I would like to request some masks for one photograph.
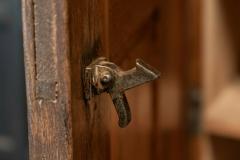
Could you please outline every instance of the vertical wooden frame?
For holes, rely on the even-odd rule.
[[[89,102],[84,101],[83,95],[84,96],[82,83],[84,75],[81,75],[85,66],[89,64],[94,58],[101,56],[108,57],[106,30],[107,22],[106,14],[107,8],[107,0],[73,0],[68,2],[69,26],[70,57],[71,69],[71,93],[73,125],[73,135],[74,139],[73,146],[73,151],[74,159],[87,159],[85,160],[100,159],[104,160],[110,158],[109,148],[110,140],[107,123],[110,117],[108,104],[104,95],[97,96]]]
[[[30,159],[66,160],[79,159],[91,160],[92,159],[109,159],[109,137],[107,127],[105,122],[107,115],[106,105],[103,97],[98,96],[90,102],[84,101],[82,85],[82,71],[96,56],[107,56],[106,45],[105,40],[106,38],[104,29],[106,24],[105,18],[105,9],[106,1],[88,0],[77,1],[55,0],[50,1],[46,0],[22,0],[23,23],[25,58],[25,65],[27,86],[28,108],[29,149]]]
[[[29,150],[30,159],[59,159],[68,160],[72,159],[72,137],[71,114],[71,107],[70,94],[71,90],[70,85],[70,71],[68,54],[69,52],[67,26],[67,18],[66,1],[49,1],[27,0],[22,0],[23,16],[24,49],[25,53],[25,67],[27,86],[28,110]]]

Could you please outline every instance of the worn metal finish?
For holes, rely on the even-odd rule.
[[[136,60],[136,67],[127,71],[124,71],[115,64],[108,61],[105,57],[100,57],[93,62],[88,66],[86,67],[85,72],[85,78],[84,82],[85,90],[85,99],[90,100],[94,95],[98,95],[104,92],[106,92],[110,94],[115,107],[119,117],[119,126],[123,128],[127,126],[131,120],[131,114],[127,99],[124,92],[129,89],[135,87],[153,80],[159,78],[160,74],[156,69],[150,66],[139,59]]]

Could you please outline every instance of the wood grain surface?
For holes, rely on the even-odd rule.
[[[29,0],[22,0],[23,16],[23,25],[25,57],[25,66],[27,85],[28,111],[29,148],[30,159],[68,160],[72,159],[72,133],[70,92],[69,67],[68,56],[69,48],[67,44],[68,40],[66,20],[67,15],[66,10],[65,1]]]
[[[177,160],[186,159],[186,150],[185,121],[186,110],[185,103],[186,87],[185,71],[187,64],[186,57],[182,56],[186,47],[182,40],[184,36],[183,15],[184,6],[180,0],[161,1],[155,0],[71,0],[22,0],[23,12],[24,40],[28,106],[29,146],[30,160],[42,159],[51,160],[106,160],[110,159],[117,160],[123,159],[128,160],[136,159],[141,160],[152,159]],[[127,93],[134,120],[126,129],[120,129],[117,124],[117,116],[110,98],[107,94],[96,96],[89,102],[84,99],[83,81],[84,77],[83,72],[85,67],[98,56],[105,56],[122,68],[127,69],[134,67],[136,58],[141,58],[148,63],[163,72],[163,80],[134,89]]]

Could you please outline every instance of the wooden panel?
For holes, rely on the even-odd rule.
[[[109,25],[108,27],[109,31],[108,36],[109,34],[109,45],[110,59],[114,61],[118,64],[121,63],[131,56],[134,58],[132,59],[140,58],[140,53],[134,53],[134,48],[140,45],[144,45],[143,40],[146,44],[146,37],[153,35],[154,25],[156,22],[154,18],[158,9],[156,4],[156,0],[134,0],[130,1],[126,0],[118,1],[120,0],[109,0],[108,8],[109,14],[108,12]],[[155,53],[153,53],[149,52],[144,54],[151,55]],[[152,46],[153,44],[149,45]],[[151,38],[150,41],[151,43]]]
[[[186,116],[185,93],[185,85],[186,81],[185,72],[187,64],[185,55],[184,40],[185,37],[183,25],[184,19],[183,15],[184,11],[183,9],[184,5],[183,5],[182,1],[176,0],[172,0],[168,1],[161,1],[160,6],[160,21],[158,24],[158,43],[159,49],[161,56],[160,62],[162,75],[161,83],[159,84],[158,99],[159,108],[158,111],[157,126],[158,124],[157,130],[158,136],[155,142],[159,144],[157,147],[161,150],[155,153],[155,157],[160,158],[165,160],[186,159],[187,154],[186,151],[187,145],[185,128],[186,126],[185,114]]]
[[[72,134],[70,104],[69,97],[70,93],[69,74],[69,65],[67,55],[69,51],[66,41],[67,41],[66,16],[66,7],[64,1],[42,1],[22,0],[23,12],[24,43],[25,53],[25,59],[27,87],[28,107],[29,147],[30,159],[47,159],[51,160],[60,159],[68,160],[72,159]]]
[[[107,44],[106,40],[107,18],[105,17],[107,4],[105,0],[73,0],[68,2],[69,23],[70,45],[71,80],[72,88],[71,86],[72,99],[71,97],[72,104],[74,149],[74,159],[82,159],[86,160],[99,159],[108,160],[110,155],[109,150],[109,132],[107,124],[110,116],[109,113],[109,107],[106,102],[104,96],[96,96],[92,101],[88,102],[84,101],[83,87],[82,86],[83,70],[95,57],[102,56],[108,57]]]
[[[137,1],[123,1],[109,0],[109,40],[109,51],[110,59],[118,65],[125,69],[129,69],[135,66],[135,62],[136,58],[141,58],[148,63],[159,69],[160,54],[159,53],[156,35],[158,18],[158,7],[154,1],[143,0]],[[155,146],[155,137],[153,133],[156,133],[154,129],[155,123],[153,113],[155,107],[158,107],[154,104],[153,89],[152,83],[132,89],[126,93],[131,108],[132,116],[132,121],[128,127],[124,129],[120,129],[117,125],[117,119],[115,110],[112,110],[111,137],[111,159],[118,160],[124,159],[128,160],[137,159],[141,160],[150,159],[154,159]]]
[[[182,55],[186,57],[185,62],[186,64],[185,68],[186,72],[184,76],[185,76],[185,97],[186,97],[185,101],[186,109],[185,107],[186,120],[187,136],[186,140],[187,144],[187,159],[192,160],[198,160],[202,159],[201,151],[202,147],[203,140],[201,127],[202,101],[202,52],[202,0],[186,0],[184,6],[184,31],[185,35],[183,41],[184,39],[184,47],[185,53]]]
[[[79,159],[102,159],[106,160],[109,159],[109,133],[105,122],[108,117],[108,112],[104,97],[98,96],[90,102],[84,102],[82,84],[82,72],[85,66],[91,62],[95,57],[100,56],[107,55],[105,44],[105,19],[103,18],[105,13],[105,2],[93,0],[91,1],[73,1],[55,0],[51,1],[33,0],[23,0],[23,16],[25,51],[26,77],[27,81],[28,101],[28,114],[30,153],[30,159],[46,159],[53,160],[60,159],[64,160]]]
[[[124,159],[128,160],[135,159],[143,160],[148,159],[154,159],[153,156],[154,149],[153,149],[152,145],[156,143],[155,141],[155,137],[151,137],[154,132],[153,128],[155,123],[153,115],[154,108],[157,107],[153,100],[153,88],[152,84],[147,84],[127,91],[127,96],[131,108],[132,116],[132,120],[130,124],[127,128],[122,129],[117,126],[117,117],[115,110],[112,110],[112,118],[113,120],[111,124],[111,158],[118,160]],[[124,68],[129,69],[129,67],[135,66],[135,60],[136,56],[140,56],[145,61],[152,64],[152,57],[145,55],[150,52],[157,54],[156,50],[156,46],[152,42],[153,40],[151,35],[147,35],[141,38],[143,38],[142,42],[134,48],[129,56],[125,59],[119,64]],[[160,60],[154,59],[155,63]],[[159,68],[159,64],[158,64],[154,66]],[[117,58],[112,60],[120,61]]]
[[[184,33],[182,21],[183,21],[183,6],[181,2],[177,0],[157,2],[150,1],[148,5],[146,1],[141,1],[135,6],[136,10],[127,11],[126,7],[120,7],[129,14],[112,11],[109,16],[109,53],[112,61],[125,68],[133,67],[136,58],[143,58],[145,61],[158,68],[163,72],[162,78],[157,85],[154,85],[150,92],[141,89],[136,89],[139,93],[133,91],[128,95],[130,102],[135,100],[144,99],[148,94],[152,94],[152,98],[144,103],[149,104],[150,108],[145,108],[143,113],[144,118],[133,117],[133,120],[129,127],[123,131],[113,127],[111,143],[112,145],[112,159],[174,159],[185,159],[187,155],[187,146],[186,133],[184,129],[186,125],[185,115],[187,114],[185,106],[185,85],[186,81],[184,72],[189,63],[182,54],[186,54],[184,48]],[[121,17],[120,21],[124,21],[119,26],[116,18],[114,20],[114,12],[116,17]],[[133,115],[144,109],[133,108]],[[149,128],[143,129],[140,124],[148,124]],[[136,144],[139,137],[145,138],[139,141],[138,146]],[[141,7],[143,7],[143,13],[138,13]],[[111,11],[111,2],[109,2],[110,10]],[[146,92],[145,96],[140,94]],[[137,101],[131,105],[138,104]],[[119,3],[123,5],[125,1]],[[159,91],[155,88],[159,86]],[[132,18],[133,14],[136,17]],[[193,42],[197,45],[198,42]],[[117,4],[115,8],[119,6]],[[151,149],[149,152],[149,146]]]
[[[132,121],[128,127],[124,129],[119,128],[117,125],[117,119],[115,111],[113,109],[112,118],[113,122],[111,126],[112,126],[111,143],[111,159],[118,160],[126,159],[127,160],[136,159],[143,160],[148,159],[152,159],[151,141],[152,123],[152,108],[153,110],[151,85],[145,85],[129,91],[127,94],[132,113]]]

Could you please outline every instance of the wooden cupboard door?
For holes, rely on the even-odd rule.
[[[69,3],[70,19],[70,41],[73,45],[72,56],[72,60],[81,59],[73,69],[74,75],[81,72],[81,68],[76,66],[80,66],[84,67],[97,57],[102,56],[106,57],[123,69],[129,69],[135,66],[135,62],[136,58],[141,58],[148,63],[157,67],[159,62],[157,50],[156,31],[158,14],[156,10],[157,6],[157,1],[150,0],[136,0],[128,1],[124,0],[120,1],[116,0],[94,0],[90,1],[76,1]],[[76,115],[76,121],[83,114],[90,114],[89,124],[84,124],[87,128],[91,126],[90,130],[81,132],[86,135],[86,131],[91,133],[87,145],[93,147],[84,151],[79,149],[88,146],[83,146],[81,136],[79,132],[84,125],[73,128],[73,132],[79,140],[74,147],[76,157],[82,157],[81,153],[87,155],[94,155],[93,159],[111,159],[115,160],[128,159],[153,159],[152,149],[153,137],[152,139],[153,121],[153,92],[152,83],[126,92],[131,109],[132,115],[132,122],[126,128],[122,129],[118,126],[118,118],[112,102],[108,94],[103,94],[96,97],[88,103],[89,107],[89,111],[76,111],[81,115]],[[80,82],[81,76],[75,80],[75,86],[81,86]]]
[[[181,49],[183,44],[180,39],[182,30],[179,13],[183,7],[179,0],[173,0],[166,2],[154,0],[48,0],[22,0],[25,56],[25,65],[27,85],[28,109],[29,146],[30,160],[40,159],[53,160],[105,160],[109,159],[116,160],[133,160],[162,159],[166,160],[183,159],[183,130],[181,113],[183,80],[180,73],[185,66],[182,63]],[[99,56],[104,56],[124,69],[129,69],[135,66],[135,58],[140,58],[160,70],[163,68],[164,72],[170,72],[161,85],[159,80],[133,89],[126,92],[132,112],[132,122],[124,129],[118,127],[118,118],[110,97],[106,94],[97,95],[89,101],[85,100],[83,83],[85,67]],[[170,114],[171,120],[165,119],[162,123],[160,117],[166,113]],[[161,16],[166,16],[165,20],[161,21]],[[161,143],[165,144],[166,148],[161,148]],[[167,107],[160,110],[160,106]],[[171,109],[165,110],[170,105]],[[174,110],[173,115],[169,110]]]

